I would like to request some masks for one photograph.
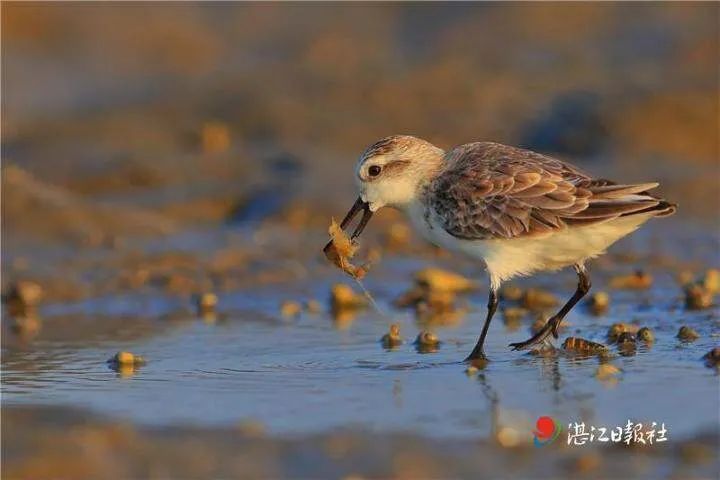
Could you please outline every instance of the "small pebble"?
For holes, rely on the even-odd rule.
[[[716,347],[703,356],[704,361],[708,367],[715,367],[720,366],[720,347]]]
[[[146,363],[143,357],[134,354],[130,352],[124,351],[119,352],[106,362],[115,365],[123,365],[138,366],[143,365]]]
[[[197,306],[199,314],[211,313],[215,312],[216,307],[218,303],[218,297],[213,293],[208,292],[202,294],[197,297]]]
[[[435,312],[449,312],[455,310],[454,300],[455,302],[455,294],[449,291],[428,291],[426,296],[421,299],[420,301],[415,304],[416,310],[431,310]]]
[[[677,336],[680,340],[687,341],[692,341],[697,340],[700,336],[695,330],[690,327],[686,326],[682,326],[679,330]]]
[[[623,323],[615,323],[609,328],[607,336],[610,341],[615,342],[617,341],[621,334],[628,332],[631,333],[636,333],[639,329],[639,327],[635,325]]]
[[[381,338],[381,342],[384,348],[388,349],[396,347],[402,344],[402,339],[400,336],[400,330],[398,324],[391,324],[388,332]]]
[[[686,286],[685,291],[685,305],[688,310],[701,310],[709,308],[713,305],[713,294],[701,284],[696,283]]]
[[[428,331],[422,331],[418,336],[415,342],[416,351],[421,354],[434,353],[438,351],[440,342],[434,334]]]
[[[475,289],[477,285],[472,281],[458,274],[440,269],[434,268],[427,268],[420,271],[415,274],[415,281],[417,285],[429,288],[430,290],[443,291],[447,291],[456,293],[465,292]]]
[[[589,307],[592,313],[599,315],[605,313],[608,309],[610,300],[609,295],[605,292],[597,292],[591,296],[588,302]]]
[[[288,318],[295,317],[300,314],[302,309],[300,304],[298,302],[286,300],[282,302],[280,309],[282,316]]]
[[[635,334],[626,331],[620,334],[617,339],[617,343],[619,344],[632,343],[636,343],[636,338]]]
[[[634,334],[629,332],[624,332],[618,337],[617,344],[618,350],[621,355],[626,356],[632,356],[636,354],[637,346],[636,342],[636,338]]]
[[[637,338],[642,341],[649,344],[649,343],[653,343],[655,341],[655,337],[651,329],[647,327],[643,327],[638,330],[637,334]]]
[[[436,346],[440,343],[439,340],[435,334],[429,331],[424,330],[419,333],[416,339],[415,343],[419,345],[426,346]]]

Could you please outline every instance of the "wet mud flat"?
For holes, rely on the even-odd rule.
[[[3,457],[10,477],[45,476],[42,472],[67,472],[67,477],[94,477],[106,464],[117,470],[114,476],[171,476],[177,471],[246,477],[424,476],[443,478],[515,471],[517,476],[570,477],[579,473],[602,477],[617,470],[620,477],[711,477],[718,467],[718,370],[703,359],[720,341],[717,286],[708,274],[719,265],[716,231],[706,222],[681,219],[651,223],[590,265],[594,293],[605,292],[606,300],[581,304],[568,317],[553,350],[541,355],[510,351],[507,344],[528,339],[535,323],[547,318],[575,289],[573,272],[537,276],[508,284],[485,346],[491,361],[471,371],[461,361],[474,346],[485,313],[486,279],[481,266],[419,242],[398,215],[382,211],[366,231],[358,256],[372,262],[363,284],[378,306],[368,301],[359,285],[328,262],[322,252],[330,217],[345,208],[287,199],[274,211],[261,210],[263,194],[236,202],[241,213],[223,223],[197,224],[166,213],[160,218],[173,220],[167,230],[145,230],[145,225],[160,226],[142,209],[99,203],[16,172],[4,177],[4,219],[15,227],[3,236],[2,408],[3,424]],[[610,428],[630,422],[666,424],[667,444],[627,448],[590,446],[561,448],[571,422]],[[533,430],[539,416],[551,416],[564,428],[554,447],[533,448]],[[562,346],[570,336],[605,345],[608,355],[567,352]],[[146,364],[116,367],[106,362],[123,350],[143,357]],[[634,339],[630,348],[608,336],[615,324],[624,324]],[[393,323],[399,329],[397,345],[380,342]],[[431,332],[440,342],[435,345],[414,344],[421,332]],[[66,445],[102,461],[63,455]],[[700,288],[699,304],[688,303],[688,284]],[[438,283],[427,272],[430,266],[448,273]],[[652,343],[640,338],[642,326],[652,331]],[[216,212],[217,205],[200,201],[200,208]],[[249,207],[258,216],[249,221],[243,214]],[[678,337],[682,326],[697,334]],[[448,283],[457,285],[458,292],[443,292]],[[342,447],[326,447],[338,438]]]
[[[713,478],[717,470],[717,436],[703,436],[650,449],[623,446],[570,448],[560,443],[541,449],[526,445],[507,448],[494,441],[483,440],[433,439],[408,433],[379,434],[360,429],[344,429],[325,433],[286,437],[268,435],[259,424],[246,422],[220,428],[190,427],[142,427],[127,422],[107,420],[76,409],[11,407],[3,410],[3,436],[13,442],[3,441],[4,478],[204,478],[211,477],[254,478],[572,478]]]
[[[246,232],[236,227],[191,230],[167,237],[100,247],[82,258],[56,255],[57,246],[34,250],[39,256],[12,255],[7,279],[30,278],[42,286],[44,298],[35,308],[38,330],[18,328],[12,315],[4,316],[2,357],[3,421],[3,456],[9,477],[43,476],[43,472],[62,471],[69,477],[91,477],[110,464],[114,476],[222,475],[252,477],[424,477],[529,476],[617,475],[630,478],[707,477],[718,470],[718,370],[702,357],[719,344],[720,322],[716,306],[689,309],[681,281],[700,279],[714,260],[714,238],[692,229],[652,227],[593,265],[594,288],[609,295],[608,307],[598,313],[589,302],[579,306],[568,318],[554,349],[541,355],[510,351],[507,344],[529,337],[533,322],[557,307],[542,306],[544,301],[559,302],[573,289],[573,273],[540,276],[518,281],[508,290],[488,338],[489,363],[471,371],[461,361],[474,344],[484,316],[484,274],[479,266],[413,242],[391,242],[387,235],[396,219],[389,217],[369,236],[360,252],[381,251],[363,283],[378,303],[379,312],[368,303],[353,309],[334,308],[333,295],[339,284],[364,299],[360,286],[328,263],[319,251],[327,237],[321,228],[287,242],[291,228],[284,218]],[[622,447],[615,445],[566,446],[567,425],[574,422],[607,427],[624,426],[627,421],[666,424],[669,441],[662,445]],[[430,304],[402,309],[399,304],[429,265],[472,283],[474,288],[454,297],[449,311]],[[564,428],[554,447],[534,448],[531,441],[536,419],[549,414]],[[630,351],[608,337],[614,324],[650,328],[655,339],[651,344],[638,340]],[[567,352],[561,346],[569,336],[605,344],[608,356]],[[143,356],[147,364],[117,369],[105,362],[121,350]],[[413,343],[421,331],[432,331],[441,342],[434,349]],[[392,323],[398,326],[401,343],[389,348],[380,341]],[[204,310],[199,300],[210,291],[215,298],[211,308]],[[698,338],[678,338],[680,326],[692,328]],[[95,458],[65,457],[66,447]],[[607,363],[617,370],[605,378],[598,370]],[[640,264],[646,270],[640,278],[634,271]],[[690,254],[678,246],[693,243]]]

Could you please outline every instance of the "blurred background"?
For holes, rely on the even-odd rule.
[[[277,211],[300,201],[328,211],[328,194],[344,208],[353,199],[351,169],[360,151],[380,137],[397,133],[415,134],[446,148],[471,141],[490,140],[532,148],[573,161],[598,174],[621,174],[630,180],[659,180],[667,197],[681,204],[683,217],[713,217],[718,207],[718,57],[717,4],[439,5],[290,5],[272,4],[177,5],[9,4],[3,11],[3,144],[5,225],[16,235],[37,228],[14,192],[26,181],[46,182],[82,199],[160,214],[165,222],[209,223],[262,215],[242,209],[258,194],[282,184],[285,199],[271,201]],[[71,236],[83,227],[68,222],[55,228]],[[125,226],[120,222],[107,228],[122,234]]]
[[[218,3],[208,4],[2,3],[2,284],[6,299],[21,295],[28,282],[40,287],[42,328],[3,338],[3,403],[84,404],[76,394],[54,392],[52,376],[83,371],[105,382],[108,369],[94,366],[100,356],[186,323],[193,296],[215,291],[229,312],[245,311],[274,322],[282,299],[325,296],[329,280],[341,277],[318,257],[330,216],[341,217],[355,198],[352,171],[359,152],[379,138],[398,133],[417,135],[445,149],[465,142],[489,140],[521,146],[569,160],[593,174],[629,181],[660,181],[662,195],[681,206],[667,230],[641,238],[645,247],[674,237],[684,246],[673,251],[683,260],[667,260],[668,251],[619,254],[622,266],[650,256],[664,266],[699,268],[716,265],[720,185],[719,8],[717,3],[498,3],[408,4]],[[19,435],[56,417],[22,410],[5,423],[21,440],[4,453],[19,477],[63,467],[80,476],[97,472],[62,463],[34,463],[28,456],[34,440]],[[369,245],[381,244],[393,230],[405,241],[402,220],[392,212],[382,212],[370,227]],[[109,433],[79,433],[72,442],[129,443],[134,436],[121,426]],[[381,301],[390,297],[407,266],[380,272],[375,289]],[[283,472],[270,460],[257,475],[313,474],[301,460],[294,458]],[[410,472],[423,447],[405,463],[392,456],[382,475]],[[250,288],[273,290],[260,305],[236,293]],[[119,476],[145,475],[150,471],[119,464],[113,467]],[[88,392],[92,387],[70,374],[69,384]],[[331,458],[350,443],[346,438],[329,450]],[[458,262],[454,267],[479,276],[480,271]],[[33,385],[44,388],[42,396],[25,395]],[[359,463],[325,472],[347,474]],[[90,406],[109,405],[99,392]],[[193,464],[186,472],[218,472]],[[242,415],[253,416],[260,410],[250,405]],[[194,344],[181,344],[185,360]],[[158,361],[174,355],[162,349]],[[478,330],[477,317],[467,331]]]

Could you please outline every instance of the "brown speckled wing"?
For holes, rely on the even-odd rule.
[[[568,227],[598,223],[657,206],[661,201],[645,192],[658,184],[619,185],[609,181],[593,179],[573,166],[552,158],[530,151],[494,143],[483,142],[463,145],[447,153],[445,168],[429,187],[429,206],[440,219],[444,229],[453,236],[466,239],[512,238],[546,233]]]

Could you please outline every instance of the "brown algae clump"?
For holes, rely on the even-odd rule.
[[[330,261],[352,277],[358,279],[362,279],[369,269],[369,265],[360,266],[352,265],[351,260],[357,251],[358,246],[340,227],[333,219],[329,228],[328,232],[332,240],[324,250],[325,255]]]
[[[653,277],[642,270],[639,270],[629,275],[616,276],[610,279],[609,284],[611,288],[618,289],[635,289],[637,290],[649,288],[653,282]]]
[[[562,344],[563,349],[570,352],[597,354],[607,352],[607,348],[605,345],[577,337],[568,337]]]
[[[381,342],[384,348],[391,349],[396,347],[402,344],[402,339],[400,336],[400,327],[396,324],[391,324],[388,332],[381,338]]]
[[[643,327],[638,330],[637,335],[637,339],[647,344],[651,344],[655,341],[655,337],[651,329],[647,327]]]
[[[688,326],[681,326],[678,332],[677,338],[683,341],[688,341],[688,342],[697,340],[700,336],[694,329]]]

